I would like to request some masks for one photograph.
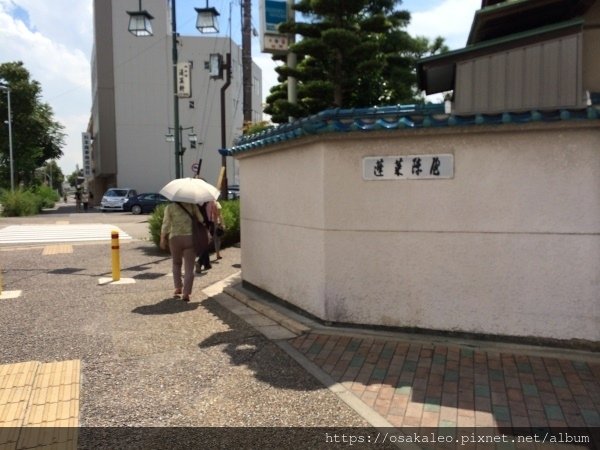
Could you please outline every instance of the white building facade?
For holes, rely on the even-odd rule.
[[[92,88],[93,102],[91,118],[87,131],[92,136],[91,177],[88,182],[98,201],[104,191],[111,187],[129,187],[141,192],[155,192],[176,176],[176,150],[173,142],[167,142],[166,135],[174,133],[173,78],[170,8],[165,0],[145,0],[143,6],[153,17],[153,36],[137,37],[128,32],[129,10],[135,10],[138,3],[112,0],[94,0],[94,48],[92,58]],[[204,36],[178,36],[178,61],[190,63],[190,97],[179,98],[179,123],[184,151],[181,176],[194,176],[197,163],[202,160],[200,175],[212,184],[216,183],[222,166],[222,158],[218,151],[222,146],[222,128],[225,132],[226,147],[242,133],[243,119],[241,48],[227,37]],[[225,91],[225,127],[222,127],[220,92],[227,80],[212,78],[206,65],[212,54],[220,54],[225,62],[227,53],[231,54],[231,83]],[[252,98],[253,122],[262,118],[261,70],[253,63],[252,68]],[[230,185],[237,180],[237,169],[232,158],[227,158],[227,174]],[[188,138],[193,132],[197,137],[196,149]]]

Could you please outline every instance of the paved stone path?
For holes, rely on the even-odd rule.
[[[384,417],[394,426],[423,427],[498,427],[502,429],[556,427],[600,427],[600,363],[567,358],[545,357],[503,351],[468,348],[454,345],[415,343],[366,337],[321,334],[317,332],[301,336],[291,341],[294,347],[334,379],[350,390],[368,406]]]

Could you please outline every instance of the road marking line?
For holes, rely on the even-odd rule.
[[[120,240],[132,240],[131,236],[112,224],[68,224],[64,225],[52,224],[46,224],[44,225],[11,225],[4,228],[0,229],[0,244],[44,243],[76,242],[87,241],[106,241],[111,239],[111,231],[118,231]]]
[[[15,290],[9,291],[3,290],[1,294],[0,295],[0,300],[4,300],[11,299],[19,298],[21,296],[22,292],[21,290]]]

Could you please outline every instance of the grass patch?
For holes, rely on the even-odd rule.
[[[40,192],[39,187],[31,190],[16,189],[15,191],[5,190],[0,191],[0,204],[2,204],[2,216],[7,217],[18,217],[35,215],[41,211],[44,206],[51,204],[53,207],[52,195],[45,191]]]

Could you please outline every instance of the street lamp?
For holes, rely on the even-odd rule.
[[[174,108],[174,130],[180,130],[179,117],[179,102],[177,78],[178,53],[177,44],[176,4],[176,0],[171,0],[171,24],[172,46],[173,86]],[[154,18],[148,12],[142,9],[141,0],[139,0],[139,10],[134,12],[127,12],[130,16],[129,31],[136,36],[152,36],[151,20]],[[181,144],[179,133],[174,133],[175,151],[174,149],[176,178],[181,178],[180,162]],[[197,23],[203,23],[203,19],[198,18]],[[218,15],[217,11],[213,8],[207,8],[213,10]]]
[[[153,33],[151,23],[151,21],[154,17],[147,12],[146,10],[142,10],[142,4],[141,0],[139,0],[139,11],[127,11],[127,13],[130,17],[128,31],[137,36],[151,36]]]
[[[7,95],[8,113],[8,119],[6,123],[8,123],[9,139],[9,153],[10,171],[11,191],[14,191],[14,173],[13,156],[12,133],[12,123],[11,100],[11,91],[9,87],[5,84],[0,83],[0,90],[6,91]]]
[[[216,20],[219,15],[218,11],[213,7],[208,7],[208,0],[206,0],[206,8],[194,8],[197,12],[197,18],[196,27],[200,33],[218,33],[218,25]]]
[[[178,142],[182,143],[183,139],[182,132],[188,130],[192,130],[188,135],[188,139],[190,143],[190,148],[195,148],[198,141],[197,136],[193,131],[195,127],[185,127],[179,126],[178,132],[176,132],[176,129],[169,127],[169,133],[165,135],[166,142]],[[179,170],[183,177],[183,155],[185,152],[185,147],[181,146],[180,150],[177,155],[177,164],[180,169]]]

